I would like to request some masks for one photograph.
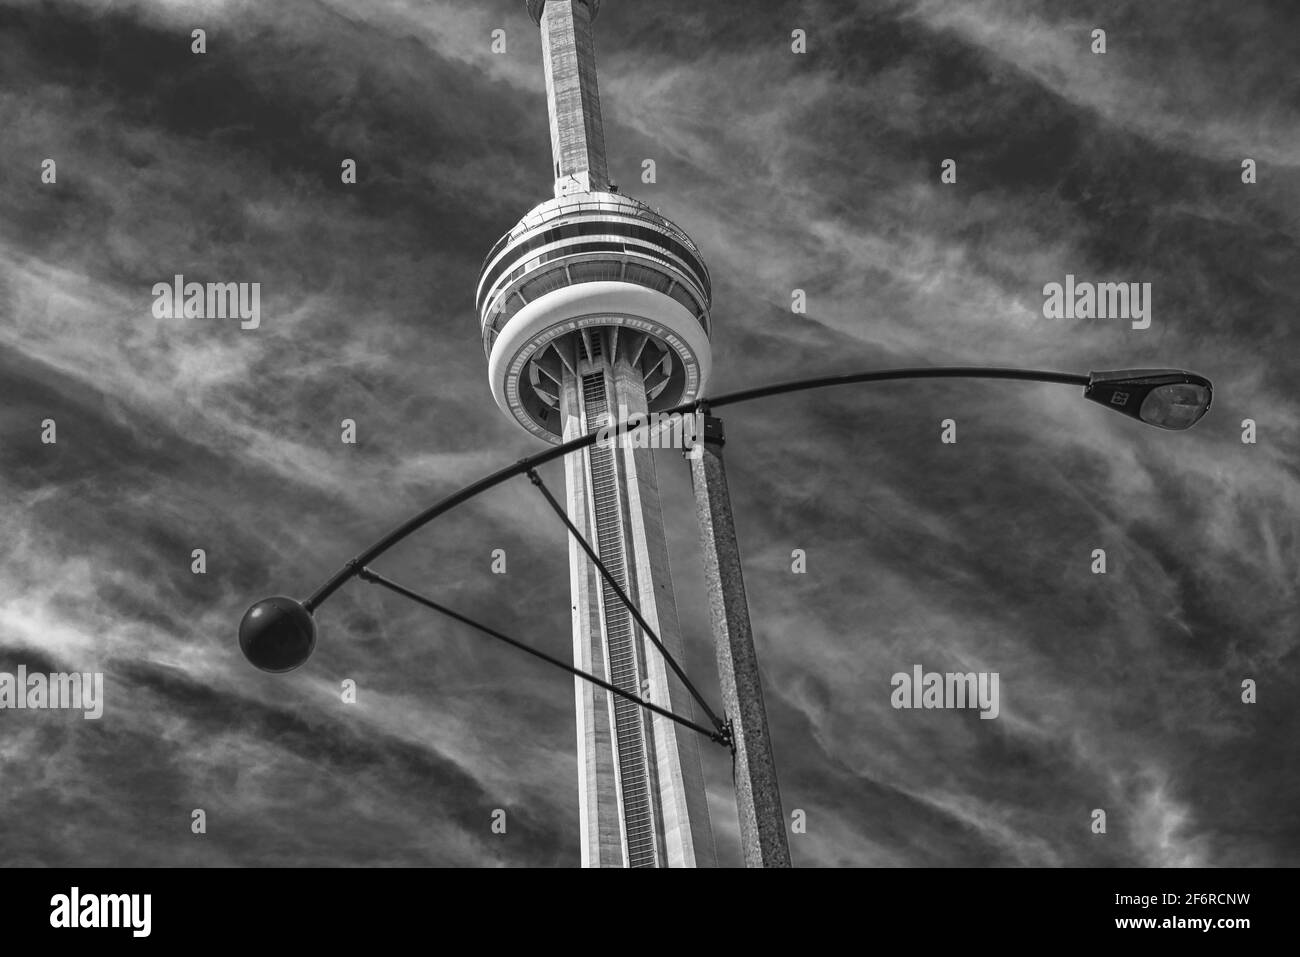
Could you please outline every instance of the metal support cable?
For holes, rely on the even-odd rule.
[[[529,469],[527,473],[530,480],[538,489],[580,546],[597,567],[605,581],[615,593],[688,691],[697,702],[718,731],[723,732],[727,726],[713,711],[660,640],[623,589],[614,578],[599,556],[572,522],[563,508],[550,492],[534,469]]]
[[[367,582],[379,585],[395,593],[471,627],[599,687],[697,732],[717,743],[727,747],[732,747],[730,730],[725,726],[712,730],[624,690],[613,684],[575,667],[557,658],[521,642],[413,591],[364,566],[357,569],[357,577]]]

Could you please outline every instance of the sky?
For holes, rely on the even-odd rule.
[[[1192,432],[1162,432],[1084,401],[1074,386],[988,381],[894,382],[775,398],[726,409],[727,464],[785,811],[804,813],[789,842],[796,866],[1236,866],[1300,864],[1297,641],[1300,238],[1300,14],[1290,3],[955,0],[606,3],[594,29],[610,170],[622,190],[663,211],[697,241],[713,275],[714,393],[806,376],[909,366],[984,364],[1065,371],[1185,367],[1214,380],[1214,408]],[[291,675],[263,675],[240,656],[235,631],[246,607],[269,594],[304,597],[354,554],[414,511],[540,446],[492,405],[472,297],[483,255],[528,209],[552,195],[540,41],[521,0],[208,0],[0,0],[0,672],[103,672],[105,713],[0,709],[0,863],[12,866],[577,866],[579,837],[572,678],[380,589],[354,581],[320,609],[317,653]],[[385,574],[552,654],[570,653],[565,530],[525,480],[455,510],[375,564]],[[718,701],[689,475],[674,452],[657,461],[690,675]],[[261,322],[154,316],[152,286],[179,274],[194,282],[260,282]],[[891,677],[923,670],[999,674],[1000,713],[893,708]],[[1113,318],[1046,319],[1043,287],[1076,281],[1151,283],[1151,327]],[[728,753],[706,745],[704,770],[720,861],[741,861]],[[191,53],[192,29],[206,30],[206,54]],[[494,548],[506,552],[507,574],[490,573]],[[342,419],[356,421],[357,443],[341,442]]]

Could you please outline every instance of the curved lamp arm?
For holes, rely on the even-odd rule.
[[[1205,389],[1202,416],[1209,405],[1210,382],[1196,374],[1167,370],[1151,372],[1074,374],[1050,371],[973,367],[936,367],[880,370],[804,379],[727,393],[711,398],[699,398],[658,413],[670,415],[702,411],[770,396],[859,383],[905,379],[946,378],[972,378],[1032,381],[1082,386],[1086,396],[1138,417],[1136,408],[1132,413],[1113,400],[1116,383],[1133,382],[1135,396],[1140,385],[1148,386],[1142,397],[1154,389],[1185,384]],[[449,495],[403,522],[341,568],[302,604],[310,613],[370,562],[442,514],[508,480],[575,451],[594,445],[600,437],[613,438],[640,427],[639,423],[620,423],[613,429],[595,431],[524,458]],[[1154,377],[1177,377],[1173,383],[1161,382],[1150,385],[1144,381]],[[1090,394],[1096,389],[1107,390],[1110,401]]]

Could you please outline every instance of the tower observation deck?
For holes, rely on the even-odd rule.
[[[475,293],[491,391],[500,409],[533,435],[556,444],[637,413],[664,410],[701,395],[710,375],[710,277],[699,250],[684,231],[645,204],[612,190],[607,170],[592,30],[601,0],[525,0],[541,31],[553,157],[554,196],[527,213],[487,254]],[[588,683],[575,681],[583,866],[705,866],[716,864],[696,734]],[[567,514],[675,658],[683,656],[653,455],[649,448],[599,443],[565,458]],[[693,701],[577,543],[569,542],[575,665],[683,715],[693,714]]]

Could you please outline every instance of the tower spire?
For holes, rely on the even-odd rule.
[[[592,24],[599,10],[599,0],[527,0],[528,11],[540,25],[550,122],[555,196],[559,198],[574,192],[608,191],[609,183],[598,89]]]

